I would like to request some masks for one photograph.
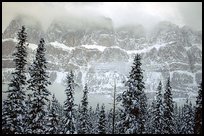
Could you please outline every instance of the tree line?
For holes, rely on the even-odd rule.
[[[128,80],[125,84],[127,89],[120,95],[117,96],[117,100],[121,102],[121,106],[116,108],[115,103],[116,98],[114,95],[114,102],[113,107],[108,111],[105,110],[105,104],[97,105],[95,110],[88,104],[88,86],[86,83],[83,90],[83,96],[79,105],[76,105],[74,100],[75,86],[74,75],[71,70],[66,76],[66,90],[65,88],[66,99],[62,106],[55,97],[46,87],[51,84],[48,74],[46,71],[47,67],[45,41],[41,38],[36,53],[35,58],[32,64],[27,68],[27,34],[23,25],[18,34],[18,43],[16,47],[16,50],[13,55],[14,57],[15,69],[12,74],[12,78],[8,86],[7,97],[3,102],[2,111],[2,130],[3,134],[202,134],[202,82],[198,89],[198,94],[195,106],[192,106],[191,102],[187,99],[185,104],[178,107],[176,102],[173,101],[171,83],[168,77],[165,88],[160,81],[156,93],[156,98],[148,105],[145,91],[145,84],[143,81],[143,71],[141,68],[141,56],[137,53],[133,62],[132,68],[129,74]],[[26,68],[28,70],[29,76],[27,80],[26,73]],[[48,100],[50,95],[52,95],[52,99]],[[161,93],[164,88],[164,90],[164,94]],[[27,93],[29,89],[31,93]]]

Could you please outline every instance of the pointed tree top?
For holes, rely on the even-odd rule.
[[[45,42],[43,38],[41,38],[40,41],[41,44]]]

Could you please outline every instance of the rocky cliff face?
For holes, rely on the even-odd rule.
[[[116,77],[118,90],[121,92],[125,89],[124,84],[130,71],[134,55],[139,52],[142,56],[142,67],[144,70],[144,80],[146,84],[146,91],[149,97],[153,96],[160,80],[165,84],[166,79],[170,76],[174,93],[174,97],[185,97],[188,95],[196,95],[198,83],[200,83],[202,79],[202,32],[195,31],[185,26],[181,28],[176,25],[169,22],[162,22],[155,26],[151,33],[147,34],[142,26],[143,25],[125,26],[118,28],[114,28],[110,19],[104,18],[100,18],[106,26],[100,25],[77,27],[70,26],[65,23],[58,21],[53,21],[46,31],[43,31],[38,23],[26,26],[26,31],[28,34],[28,42],[31,43],[28,47],[29,54],[28,59],[29,63],[32,63],[37,45],[41,37],[45,37],[47,51],[48,69],[52,82],[64,83],[65,73],[71,70],[75,72],[77,82],[81,87],[86,83],[88,83],[93,93],[98,93],[111,94],[113,81]],[[17,31],[25,22],[21,19],[14,19],[4,32],[2,42],[2,77],[4,82],[9,81],[11,72],[13,67],[12,56],[17,40],[15,39]]]

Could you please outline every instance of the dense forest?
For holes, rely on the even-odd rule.
[[[65,88],[66,99],[63,105],[59,103],[54,94],[52,94],[46,87],[51,84],[47,71],[47,63],[45,55],[46,53],[45,43],[44,38],[40,39],[34,60],[32,64],[28,66],[26,58],[27,56],[27,34],[23,25],[18,34],[18,43],[16,46],[16,50],[13,55],[15,64],[15,69],[12,74],[12,78],[9,84],[8,90],[4,93],[7,93],[7,98],[3,101],[2,108],[2,130],[3,134],[202,134],[202,82],[198,87],[198,92],[195,107],[186,97],[186,103],[180,106],[172,99],[172,91],[170,78],[166,79],[166,83],[164,86],[161,81],[158,85],[156,96],[150,105],[145,93],[145,84],[143,81],[143,69],[141,69],[141,57],[138,53],[134,58],[132,68],[129,74],[128,80],[124,85],[128,88],[122,94],[115,96],[114,94],[113,106],[114,107],[107,111],[104,104],[97,104],[96,109],[94,109],[88,104],[89,89],[88,84],[85,84],[83,91],[83,96],[79,105],[75,104],[74,96],[76,84],[74,80],[74,75],[71,68],[66,77],[66,90]],[[116,107],[116,101],[121,103],[120,107]],[[27,78],[26,74],[27,70],[29,74],[29,78]],[[53,96],[51,100],[49,100],[49,96]],[[164,94],[161,94],[162,90],[164,90]]]

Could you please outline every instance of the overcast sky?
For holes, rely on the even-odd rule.
[[[76,3],[71,2],[65,3],[59,2],[61,3],[52,2],[48,3],[48,2],[41,3],[33,2],[3,2],[2,7],[2,33],[13,18],[14,18],[19,14],[23,14],[31,16],[37,18],[45,29],[51,22],[55,18],[61,16],[69,18],[69,16],[86,17],[84,18],[90,19],[100,15],[111,18],[115,26],[119,26],[127,24],[142,24],[147,28],[161,21],[170,21],[180,26],[187,25],[197,30],[202,30],[202,3],[200,2],[156,2],[126,2],[128,3],[120,2],[85,2],[87,3],[79,2],[74,2]]]

